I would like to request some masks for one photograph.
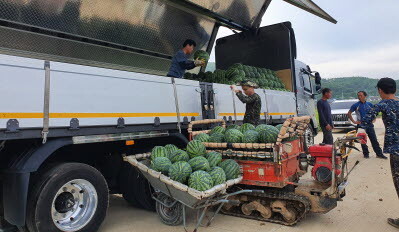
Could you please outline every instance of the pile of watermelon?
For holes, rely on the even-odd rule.
[[[157,146],[152,149],[151,157],[151,163],[150,168],[170,177],[171,179],[187,185],[199,191],[205,191],[217,185],[224,183],[228,180],[237,178],[240,172],[240,168],[237,162],[229,159],[222,161],[222,155],[217,152],[207,152],[205,147],[202,142],[203,139],[206,139],[210,136],[196,135],[197,140],[194,140],[188,143],[186,150],[182,150],[171,144],[164,146]],[[223,134],[225,128],[219,127],[215,129],[213,134]]]
[[[203,133],[196,135],[194,138],[195,141],[203,142],[220,143],[224,142],[231,143],[275,143],[282,125],[278,125],[275,127],[271,125],[261,124],[256,127],[250,123],[246,123],[241,126],[233,125],[228,126],[226,129],[222,127],[218,126],[215,127],[211,130],[210,135]]]
[[[257,83],[261,89],[269,89],[283,91],[288,91],[284,84],[274,71],[265,68],[261,68],[240,64],[231,65],[228,70],[224,70],[216,69],[213,73],[209,71],[207,72],[201,72],[197,74],[187,73],[184,76],[185,79],[195,80],[205,82],[227,84],[236,84],[241,81],[246,80],[251,80]]]

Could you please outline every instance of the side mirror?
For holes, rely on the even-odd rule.
[[[315,82],[316,84],[321,86],[321,77],[319,73],[317,71],[315,74]]]

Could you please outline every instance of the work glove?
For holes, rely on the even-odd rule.
[[[204,66],[205,64],[206,63],[202,60],[197,59],[195,60],[194,61],[195,66]]]
[[[232,91],[236,93],[241,91],[237,89],[236,85],[231,85],[230,87]]]

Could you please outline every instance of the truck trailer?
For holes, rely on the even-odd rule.
[[[296,58],[296,46],[294,30],[289,22],[264,27],[260,27],[261,20],[272,0],[253,1],[247,0],[234,1],[156,0],[149,1],[123,0],[119,1],[101,0],[22,1],[18,0],[0,0],[0,112],[0,154],[1,174],[0,231],[15,230],[35,232],[54,231],[97,231],[107,213],[109,194],[121,194],[132,205],[154,211],[154,203],[148,183],[134,168],[124,162],[121,154],[146,152],[154,146],[172,143],[182,147],[187,143],[187,126],[190,121],[203,119],[222,118],[229,123],[241,124],[246,107],[233,96],[228,85],[209,83],[166,77],[172,57],[185,39],[190,38],[197,42],[197,47],[210,53],[215,43],[216,67],[223,70],[236,63],[274,70],[290,92],[260,89],[256,90],[262,99],[261,121],[270,124],[277,124],[292,116],[310,115],[312,118],[306,140],[311,144],[318,125],[314,113],[314,100],[320,86],[320,76]],[[334,23],[334,19],[310,0],[284,0],[291,4]],[[235,30],[237,34],[216,40],[218,29],[223,26]]]

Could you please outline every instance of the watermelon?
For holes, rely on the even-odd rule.
[[[205,191],[212,188],[213,186],[213,181],[211,175],[204,171],[200,170],[198,171],[196,171],[191,174],[188,181],[188,186],[199,191]]]
[[[208,161],[205,157],[201,156],[197,156],[189,160],[188,162],[190,165],[193,171],[202,170],[206,171],[210,169],[210,166]]]
[[[219,164],[219,168],[220,167],[224,170],[226,177],[227,180],[233,179],[237,178],[240,173],[240,168],[239,164],[235,161],[231,159],[227,159],[225,160]]]
[[[222,158],[222,154],[221,154],[217,152],[211,152],[207,154],[206,157],[209,163],[209,165],[211,168],[216,166],[221,162]]]
[[[184,151],[179,149],[169,154],[169,160],[173,163],[180,161],[186,161],[186,162],[190,159],[188,154]]]
[[[177,181],[184,184],[186,183],[188,178],[192,172],[192,169],[188,162],[182,161],[178,161],[170,166],[169,171],[169,177],[173,180]]]
[[[258,138],[259,134],[257,131],[253,130],[249,130],[245,132],[244,131],[242,142],[245,143],[256,143],[258,142]]]
[[[172,144],[169,144],[165,146],[166,151],[168,155],[177,150],[178,150],[180,149],[176,146]]]
[[[229,143],[241,143],[243,135],[240,130],[234,129],[229,129],[231,130],[227,130],[225,134],[225,141]]]
[[[275,143],[277,139],[279,132],[280,131],[276,128],[272,126],[267,126],[269,127],[265,130],[262,130],[259,134],[259,142],[264,143]]]
[[[227,71],[226,75],[228,79],[231,79],[233,76],[238,75],[240,70],[236,68],[229,68]]]
[[[217,126],[215,127],[211,130],[210,135],[212,135],[214,133],[219,132],[217,133],[222,133],[222,135],[225,131],[225,128],[221,126]]]
[[[278,129],[280,131],[283,125],[284,124],[279,124],[275,126],[277,130]]]
[[[201,133],[197,135],[194,137],[194,140],[197,140],[201,142],[209,142],[210,138],[211,137],[207,134],[205,133]]]
[[[226,129],[226,130],[233,129],[240,129],[240,126],[235,124],[231,124],[233,125],[229,125]]]
[[[210,57],[208,53],[205,51],[201,50],[197,50],[194,54],[194,59],[204,60],[206,62],[208,61]]]
[[[210,137],[209,142],[216,143],[220,143],[224,142],[224,134],[217,132],[213,133]]]
[[[224,170],[220,167],[216,167],[218,166],[214,167],[209,171],[209,173],[213,181],[214,186],[217,185],[222,184],[226,182],[226,176]]]
[[[240,131],[243,133],[249,130],[255,130],[255,126],[249,123],[245,123],[240,127]]]
[[[268,126],[269,125],[263,124],[258,125],[255,129],[255,131],[259,132],[258,133],[262,131],[263,130],[267,130]]]
[[[205,145],[202,142],[195,140],[189,142],[186,148],[187,153],[189,154],[190,158],[193,158],[197,156],[202,156],[206,154],[206,149]]]
[[[151,165],[150,168],[159,172],[161,172],[165,174],[167,174],[169,169],[172,164],[170,160],[168,158],[164,157],[156,157],[151,161]]]
[[[188,72],[187,71],[184,75],[184,79],[189,79],[189,80],[193,79],[193,74]]]
[[[151,159],[153,160],[157,157],[167,157],[167,152],[165,148],[161,146],[155,146],[152,150],[151,155]]]

